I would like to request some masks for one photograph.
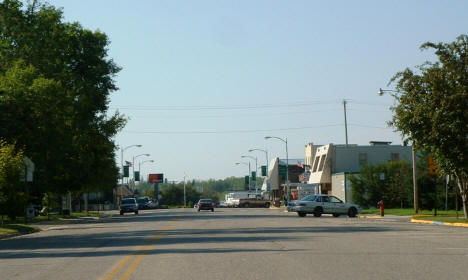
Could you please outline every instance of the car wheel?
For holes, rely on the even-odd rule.
[[[214,212],[214,208],[212,208],[211,211]]]
[[[297,212],[299,217],[304,217],[308,214],[306,212]]]
[[[348,212],[348,216],[351,217],[356,217],[357,213],[357,209],[353,207],[352,207],[350,208],[349,208]]]
[[[135,215],[138,215],[138,211],[135,211]]]
[[[268,202],[266,203],[265,203],[264,207],[266,208],[270,208],[270,203]]]
[[[124,212],[120,211],[120,215],[124,215]]]
[[[198,208],[197,211],[200,212],[200,208]]]
[[[341,215],[337,213],[335,213],[334,212],[333,217],[339,217]]]
[[[315,216],[313,217],[320,217],[322,215],[323,211],[324,210],[320,207],[317,207],[314,211],[313,215]]]

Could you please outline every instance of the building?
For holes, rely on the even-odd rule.
[[[294,188],[300,181],[300,177],[304,172],[304,159],[289,159],[287,164],[285,159],[280,159],[277,157],[270,161],[267,176],[264,181],[262,187],[262,192],[264,195],[264,197],[273,201],[279,201],[283,198],[285,191],[285,179],[286,166],[288,166],[288,178],[290,183],[290,187]]]
[[[389,142],[372,141],[367,145],[338,145],[330,144],[317,147],[312,144],[306,145],[305,154],[306,162],[310,163],[310,174],[308,183],[313,185],[316,193],[328,194],[332,194],[347,202],[351,202],[351,188],[349,178],[349,174],[359,174],[361,167],[365,164],[374,164],[383,163],[393,160],[406,160],[411,162],[412,158],[411,146],[393,145]]]

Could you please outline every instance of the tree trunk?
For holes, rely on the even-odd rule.
[[[457,181],[460,192],[460,193],[462,200],[464,216],[465,219],[468,219],[468,177],[466,176],[461,175],[457,173],[454,175],[457,177]]]

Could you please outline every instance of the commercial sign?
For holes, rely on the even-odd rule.
[[[160,174],[149,174],[148,181],[150,183],[162,183],[164,179],[163,180],[163,175],[162,173]]]

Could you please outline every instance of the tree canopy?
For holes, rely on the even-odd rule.
[[[100,31],[92,31],[84,28],[78,23],[64,23],[62,10],[35,0],[24,6],[20,0],[4,0],[0,5],[0,120],[2,124],[0,131],[0,137],[9,143],[16,143],[36,165],[34,186],[42,193],[51,191],[61,193],[68,191],[87,191],[114,187],[118,176],[118,169],[115,163],[115,154],[116,146],[112,138],[125,124],[125,119],[117,112],[112,114],[108,113],[109,95],[117,89],[114,78],[120,69],[108,56],[109,38]]]
[[[468,218],[468,108],[468,36],[460,35],[453,43],[425,43],[421,46],[421,50],[433,49],[438,58],[438,62],[427,62],[417,67],[415,71],[408,68],[398,73],[391,79],[390,83],[396,83],[396,93],[392,95],[396,98],[396,106],[393,107],[394,115],[390,124],[401,132],[406,141],[411,141],[416,148],[422,150],[431,152],[440,172],[456,176],[463,202],[465,218]]]

